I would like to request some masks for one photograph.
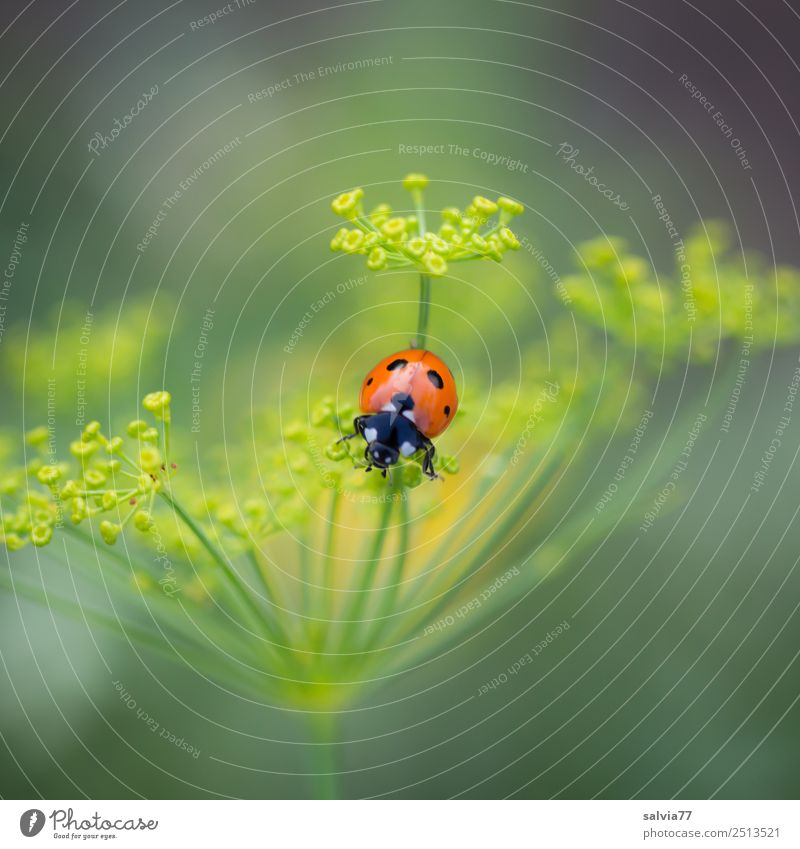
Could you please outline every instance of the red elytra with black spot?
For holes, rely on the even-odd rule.
[[[458,407],[458,403],[455,380],[450,370],[442,360],[430,351],[419,349],[407,349],[390,355],[379,362],[367,375],[362,385],[360,397],[360,408],[363,413],[379,413],[397,392],[408,394],[414,401],[414,422],[419,430],[427,437],[435,437],[444,431],[453,419]]]

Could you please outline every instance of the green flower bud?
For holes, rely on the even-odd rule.
[[[360,230],[354,230],[349,231],[342,241],[342,251],[346,253],[356,253],[361,249],[364,239],[364,233]]]
[[[140,449],[139,454],[139,465],[145,472],[152,473],[159,471],[162,464],[162,458],[160,452],[156,447],[143,445]]]
[[[72,500],[72,508],[71,521],[75,524],[79,524],[82,520],[88,516],[88,511],[86,501],[81,497],[77,497]]]
[[[37,446],[43,445],[47,441],[49,433],[45,426],[40,426],[28,431],[25,435],[25,440],[28,445]]]
[[[524,207],[522,204],[507,197],[499,197],[497,203],[497,204],[501,210],[511,216],[516,216],[522,214],[524,211]]]
[[[304,442],[308,436],[308,428],[301,422],[291,422],[284,428],[283,435],[287,441],[298,442]]]
[[[336,415],[339,421],[351,422],[355,414],[355,410],[352,404],[348,403],[343,403],[338,409]]]
[[[400,475],[402,484],[409,488],[415,488],[423,482],[423,475],[421,467],[418,463],[410,462],[402,466]]]
[[[53,530],[51,526],[42,524],[36,524],[31,531],[31,541],[35,546],[40,547],[49,544],[52,539],[53,534]]]
[[[360,187],[351,191],[343,193],[332,201],[331,206],[333,212],[346,218],[352,218],[356,217],[358,210],[360,201],[363,195],[363,191]]]
[[[36,474],[37,479],[43,484],[48,485],[55,484],[62,476],[62,472],[58,465],[43,465],[38,470]]]
[[[109,545],[114,545],[121,530],[121,527],[117,524],[105,520],[100,523],[100,533],[103,540]]]
[[[324,400],[312,410],[310,418],[312,425],[316,427],[325,424],[333,424],[332,420],[334,412],[332,402],[327,399],[322,399]]]
[[[134,438],[138,437],[149,428],[148,423],[142,420],[135,420],[128,423],[126,431],[129,437]]]
[[[473,233],[470,237],[468,245],[476,252],[482,254],[487,251],[488,245],[487,241],[479,233]]]
[[[170,421],[170,412],[171,396],[169,392],[163,390],[149,393],[145,396],[142,402],[143,407],[157,418],[166,421]]]
[[[2,542],[9,551],[16,551],[20,549],[25,545],[25,541],[17,533],[10,533],[6,534],[0,533],[0,542]]]
[[[111,438],[107,444],[106,449],[109,454],[116,454],[121,452],[123,447],[123,439],[118,436]]]
[[[404,178],[403,183],[404,188],[409,191],[420,190],[424,190],[427,186],[429,182],[428,177],[425,175],[417,173],[410,173]]]
[[[370,253],[367,261],[367,265],[370,270],[377,271],[386,267],[387,263],[387,255],[385,250],[381,247],[374,247]]]
[[[443,239],[437,235],[429,232],[426,237],[431,249],[438,254],[442,256],[447,256],[450,251],[450,245]]]
[[[420,258],[424,255],[428,248],[427,242],[421,237],[415,237],[409,240],[405,246],[407,252],[416,258]]]
[[[46,525],[53,525],[54,517],[50,510],[45,508],[41,508],[32,512],[32,520],[35,524]]]
[[[507,227],[502,227],[499,233],[500,238],[507,247],[513,250],[518,250],[520,247],[520,242],[512,231]]]
[[[51,497],[41,492],[33,490],[31,490],[26,494],[26,499],[29,505],[48,509],[52,503]]]
[[[67,480],[65,483],[60,492],[60,496],[63,500],[67,500],[76,497],[80,489],[77,481],[73,480]]]
[[[70,443],[70,453],[77,458],[82,459],[90,456],[96,451],[99,446],[97,440],[87,441],[77,440]]]
[[[498,209],[498,204],[482,196],[475,196],[473,200],[472,204],[478,214],[485,219],[496,213]]]
[[[343,241],[348,232],[347,228],[341,227],[337,232],[333,238],[330,243],[330,247],[332,251],[337,251],[341,250],[342,244]]]
[[[617,273],[617,283],[622,286],[638,284],[648,279],[650,267],[646,261],[639,257],[633,256],[628,256],[621,259],[618,264]]]
[[[333,441],[325,449],[324,453],[327,458],[333,461],[339,461],[349,457],[349,452],[345,442]]]
[[[370,212],[369,217],[370,220],[375,226],[380,227],[391,215],[392,209],[388,204],[382,203],[377,206]]]
[[[460,469],[460,465],[457,457],[450,455],[441,455],[439,465],[440,470],[447,473],[447,474],[454,475],[458,473]]]
[[[487,242],[486,255],[496,261],[501,262],[503,258],[503,251],[506,247],[504,244],[496,234],[493,234],[488,237]]]
[[[150,492],[154,487],[154,482],[152,477],[148,474],[140,474],[137,479],[137,488],[139,493],[144,494]]]
[[[448,222],[452,225],[460,225],[462,217],[461,211],[455,207],[448,207],[442,210],[441,216],[443,220]]]
[[[86,470],[83,477],[88,488],[96,489],[102,486],[106,483],[107,479],[106,475],[98,469],[92,468]]]
[[[1,478],[0,479],[0,494],[11,495],[17,492],[23,483],[18,473],[13,473]]]
[[[103,493],[101,501],[101,506],[106,510],[113,508],[117,503],[117,492],[110,490]]]
[[[113,475],[121,468],[121,464],[119,460],[115,458],[108,459],[101,457],[97,457],[94,462],[97,467],[109,475]]]
[[[94,420],[86,425],[82,435],[87,442],[97,437],[100,431],[101,426],[99,421]]]
[[[406,219],[402,217],[391,217],[380,227],[386,237],[392,240],[400,240],[406,232]]]
[[[140,434],[140,439],[145,442],[156,442],[159,440],[160,434],[156,428],[152,427],[149,427]]]
[[[447,270],[447,263],[443,258],[434,252],[430,251],[423,256],[423,263],[428,273],[434,276],[439,276],[444,274]]]
[[[149,511],[145,510],[140,510],[134,515],[133,520],[135,528],[142,532],[148,532],[154,525],[154,521]]]

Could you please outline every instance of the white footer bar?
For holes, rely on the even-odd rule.
[[[517,847],[620,848],[637,846],[800,847],[800,803],[793,801],[356,801],[325,802],[301,801],[0,801],[0,843],[1,847],[78,844],[155,847],[207,846],[240,847],[318,847],[322,849],[407,849],[413,847],[504,849]]]

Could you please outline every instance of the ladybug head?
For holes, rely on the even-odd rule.
[[[376,440],[368,444],[365,453],[365,458],[371,466],[374,466],[380,469],[385,469],[397,463],[399,456],[399,452],[397,449],[382,443]]]
[[[400,392],[393,395],[391,399],[390,405],[397,413],[401,413],[407,410],[413,410],[415,405],[413,398],[409,394]]]

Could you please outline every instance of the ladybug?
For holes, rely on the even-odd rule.
[[[339,441],[351,439],[359,435],[363,436],[367,444],[365,455],[369,471],[376,466],[386,478],[388,468],[398,462],[400,456],[409,457],[423,450],[422,470],[431,479],[437,478],[433,464],[435,451],[431,438],[440,435],[454,418],[458,405],[455,381],[451,371],[442,360],[430,351],[419,349],[408,349],[392,354],[381,361],[365,376],[360,395],[360,410],[365,414],[354,418],[354,432],[343,436]]]

